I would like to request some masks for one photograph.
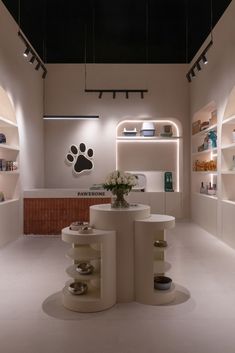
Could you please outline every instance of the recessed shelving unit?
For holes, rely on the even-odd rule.
[[[20,205],[20,183],[19,179],[20,175],[19,168],[19,153],[20,149],[19,144],[19,136],[15,113],[11,102],[6,92],[0,87],[0,133],[4,134],[6,138],[6,143],[0,143],[0,159],[2,160],[0,164],[0,192],[2,192],[4,196],[4,201],[0,202],[1,211],[0,218],[1,229],[0,230],[0,245],[3,245],[19,236],[20,230],[20,219],[19,215]],[[15,168],[18,168],[14,170],[5,170]],[[13,168],[13,162],[15,163]],[[9,160],[11,164],[9,165]]]

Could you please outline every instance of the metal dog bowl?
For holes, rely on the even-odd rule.
[[[75,221],[77,222],[72,222],[69,228],[71,230],[78,231],[85,226],[89,226],[89,223],[87,222],[79,221]]]
[[[79,274],[84,275],[88,275],[92,274],[94,270],[94,266],[89,263],[85,262],[81,263],[76,267],[76,270]]]
[[[166,290],[170,289],[172,281],[172,279],[168,277],[164,276],[154,276],[154,288],[160,290]]]
[[[88,226],[84,226],[80,228],[79,233],[82,234],[91,234],[93,232],[93,228],[87,225]]]
[[[88,285],[86,283],[80,282],[74,282],[72,283],[68,286],[68,288],[69,292],[73,294],[74,295],[81,295],[86,294],[86,293],[88,289]]]
[[[160,248],[164,248],[168,246],[166,245],[168,245],[166,240],[157,240],[154,242],[154,246]]]

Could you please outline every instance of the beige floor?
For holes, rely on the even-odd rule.
[[[0,250],[0,353],[136,353],[235,353],[235,251],[195,225],[184,222],[177,224],[175,229],[168,232],[167,239],[171,245],[167,253],[167,259],[172,265],[169,274],[179,286],[176,303],[168,306],[157,307],[142,305],[137,303],[119,304],[107,311],[93,314],[81,314],[68,311],[60,305],[60,291],[67,279],[64,269],[70,262],[64,256],[67,246],[59,238],[23,237]]]

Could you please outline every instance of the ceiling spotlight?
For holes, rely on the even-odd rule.
[[[101,99],[102,97],[103,92],[101,91],[100,90],[98,98]]]
[[[35,70],[39,70],[39,69],[41,65],[41,64],[38,60],[37,66],[36,64]]]
[[[199,62],[196,62],[196,66],[198,71],[201,71],[201,67]]]
[[[206,57],[204,53],[202,56],[203,63],[206,65],[208,62],[207,58]]]
[[[31,58],[29,61],[32,65],[33,64],[36,58],[35,54],[34,56],[33,54]]]
[[[22,54],[26,57],[27,57],[30,51],[30,48],[31,47],[27,46],[24,53]]]
[[[47,70],[44,69],[44,71],[42,75],[43,80],[45,78],[47,74]]]
[[[196,77],[194,70],[192,68],[191,73],[193,78]]]
[[[187,77],[188,82],[191,82],[191,78],[190,73],[187,73],[186,77]]]

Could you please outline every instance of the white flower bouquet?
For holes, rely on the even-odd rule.
[[[127,194],[131,191],[132,187],[136,185],[137,181],[135,176],[129,173],[126,173],[122,171],[116,170],[109,174],[105,181],[103,185],[104,189],[112,191],[114,194],[118,191],[122,191],[124,193],[122,194]]]

